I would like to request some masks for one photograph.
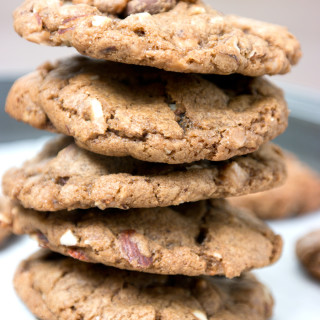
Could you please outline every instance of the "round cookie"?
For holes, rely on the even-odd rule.
[[[166,319],[187,320],[266,320],[272,315],[273,299],[268,289],[263,285],[251,274],[244,274],[239,278],[233,279],[201,277],[163,276],[124,271],[98,265],[86,264],[52,253],[40,251],[21,263],[15,275],[14,280],[15,289],[22,300],[36,317],[43,320],[109,319],[146,320]]]
[[[251,153],[264,143],[274,138],[283,132],[287,126],[288,112],[282,91],[262,78],[250,78],[238,75],[230,76],[206,76],[171,73],[155,69],[92,60],[80,57],[61,61],[54,65],[45,64],[36,71],[18,80],[12,88],[7,99],[6,110],[15,119],[23,121],[37,128],[58,132],[74,137],[78,145],[93,152],[111,156],[131,156],[144,161],[175,164],[192,162],[205,159],[213,161],[225,160],[237,155]]]
[[[42,211],[72,210],[72,209],[96,207],[103,209],[110,207],[123,209],[153,207],[163,207],[198,200],[244,194],[268,189],[280,184],[285,179],[285,169],[282,159],[282,154],[278,147],[272,144],[263,145],[258,151],[244,156],[236,157],[224,162],[212,162],[204,160],[189,164],[173,165],[145,162],[129,157],[108,157],[95,154],[80,148],[75,145],[72,138],[62,137],[49,142],[42,152],[34,159],[25,163],[20,169],[14,168],[8,171],[3,177],[3,191],[8,196],[19,201],[24,207]]]
[[[224,275],[229,278],[238,276],[244,271],[269,265],[273,263],[279,258],[282,248],[282,241],[280,237],[272,232],[266,224],[250,214],[232,207],[225,200],[212,200],[191,203],[173,207],[145,209],[131,209],[127,211],[112,209],[101,211],[95,209],[44,213],[24,208],[13,203],[11,209],[7,213],[6,217],[13,232],[17,234],[29,234],[35,238],[41,246],[86,262],[99,263],[124,269],[160,274],[182,274],[190,276],[203,275]]]
[[[292,64],[296,64],[302,55],[299,43],[284,27],[241,17],[224,15],[198,1],[161,0],[157,1],[139,0],[100,1],[76,0],[72,2],[53,0],[27,0],[14,12],[14,27],[18,34],[30,41],[42,44],[58,46],[73,46],[82,54],[95,58],[156,67],[162,69],[179,72],[227,74],[237,73],[252,76],[260,76],[266,74],[281,74],[289,72]]]
[[[250,194],[229,199],[232,204],[237,207],[242,207],[250,210],[261,219],[281,219],[297,215],[300,215],[314,211],[320,208],[320,176],[306,165],[302,163],[293,155],[286,151],[285,156],[285,162],[287,169],[287,179],[283,185],[274,189],[254,194]]]
[[[320,229],[309,233],[304,236],[297,241],[296,248],[296,253],[299,260],[306,271],[315,278],[320,279]]]

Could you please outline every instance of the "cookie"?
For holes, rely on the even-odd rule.
[[[98,1],[78,0],[72,2],[53,0],[27,0],[14,12],[14,27],[19,35],[32,42],[56,46],[72,46],[82,54],[95,58],[156,67],[170,71],[200,73],[228,74],[237,73],[252,76],[258,76],[266,74],[283,74],[290,71],[291,66],[297,63],[301,56],[300,44],[284,27],[241,17],[224,15],[199,1],[167,0]]]
[[[269,265],[279,258],[282,248],[282,239],[270,230],[268,226],[252,215],[248,213],[229,206],[227,201],[219,200],[203,201],[165,208],[133,209],[126,211],[115,209],[101,211],[97,209],[53,212],[39,212],[13,204],[5,215],[13,232],[17,234],[28,234],[36,238],[41,246],[86,262],[101,263],[119,268],[161,274],[182,274],[191,276],[202,275],[224,275],[230,278],[238,276],[244,271]]]
[[[273,299],[268,289],[263,285],[251,274],[247,273],[239,278],[233,279],[203,277],[161,276],[119,270],[99,265],[87,264],[49,252],[40,251],[21,263],[15,275],[14,280],[15,289],[22,300],[37,318],[45,320],[107,319],[146,320],[166,319],[187,320],[235,320],[239,319],[256,320],[268,319],[272,315]]]
[[[266,144],[257,151],[248,155],[233,158],[224,162],[212,162],[204,160],[189,164],[179,165],[173,165],[145,162],[129,157],[109,157],[98,155],[77,147],[72,138],[66,137],[52,140],[35,159],[27,162],[19,169],[11,169],[3,176],[3,189],[5,194],[19,201],[24,207],[42,211],[70,210],[80,208],[84,209],[92,207],[103,209],[110,207],[125,209],[176,205],[185,202],[243,194],[267,189],[280,184],[285,179],[285,169],[282,159],[282,154],[278,147],[272,144]]]
[[[242,207],[250,210],[263,219],[281,219],[314,211],[320,208],[320,176],[306,165],[302,163],[293,155],[286,151],[285,156],[285,161],[287,168],[287,172],[288,176],[286,182],[281,186],[271,190],[229,199],[232,204],[237,207]]]
[[[11,233],[7,227],[9,220],[7,220],[5,214],[3,213],[8,211],[5,209],[7,209],[10,202],[7,198],[3,197],[0,197],[0,249],[1,247],[11,235]]]
[[[17,81],[11,90],[7,99],[6,110],[14,118],[28,123],[37,128],[63,133],[74,137],[78,145],[93,152],[111,156],[131,156],[144,161],[175,164],[192,162],[205,159],[215,161],[225,160],[237,155],[247,154],[256,150],[262,144],[282,133],[287,126],[288,112],[282,91],[262,78],[250,78],[242,76],[207,76],[170,73],[155,69],[98,61],[79,57],[60,61],[56,65],[46,64],[36,71]]]
[[[1,226],[0,229],[0,248],[2,244],[6,242],[6,240],[10,237],[11,233],[7,230],[2,228]],[[1,220],[1,216],[0,218]]]
[[[312,232],[307,234],[298,240],[296,246],[296,253],[299,260],[302,265],[307,272],[315,278],[320,279],[320,230],[316,230]]]

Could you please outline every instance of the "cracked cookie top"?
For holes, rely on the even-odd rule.
[[[205,159],[213,161],[225,160],[237,155],[246,154],[257,150],[259,146],[281,134],[287,126],[288,112],[282,91],[263,78],[252,78],[239,75],[226,76],[212,75],[205,76],[173,73],[150,68],[93,60],[81,57],[63,60],[55,64],[45,64],[36,71],[18,80],[11,89],[7,100],[6,111],[16,119],[28,123],[37,128],[63,133],[74,137],[78,145],[93,152],[111,156],[130,156],[145,161],[175,164],[192,162]]]
[[[223,278],[167,276],[152,275],[125,271],[96,265],[77,262],[72,259],[44,251],[40,251],[21,263],[15,275],[14,283],[17,293],[37,318],[54,320],[99,319],[155,320],[166,319],[207,320],[226,320],[243,319],[262,320],[269,319],[272,313],[273,299],[268,289],[256,280],[252,274],[247,273],[240,277],[232,280]]]
[[[301,55],[299,42],[284,27],[241,17],[224,15],[204,5],[201,1],[165,0],[76,0],[72,1],[46,0],[27,0],[14,12],[14,25],[18,34],[30,41],[43,44],[73,46],[82,54],[95,58],[156,67],[170,71],[183,72],[225,74],[239,73],[255,77],[266,74],[282,74],[288,72],[293,64],[297,63]]]
[[[18,200],[24,207],[42,211],[70,210],[80,208],[98,207],[102,209],[112,207],[124,209],[176,205],[185,202],[239,195],[269,189],[282,183],[285,177],[285,170],[280,149],[276,146],[271,144],[264,145],[257,151],[248,155],[236,157],[224,162],[212,162],[205,160],[183,165],[173,165],[145,162],[129,157],[107,157],[92,153],[78,147],[74,143],[72,138],[62,137],[49,143],[36,158],[25,163],[20,169],[14,168],[8,171],[3,178],[3,190],[10,198]]]
[[[95,209],[52,212],[40,212],[18,206],[13,201],[3,214],[6,219],[8,227],[16,234],[29,234],[35,237],[41,246],[85,262],[100,263],[118,268],[160,274],[181,274],[190,276],[201,275],[224,275],[230,278],[238,276],[244,271],[269,265],[278,260],[282,249],[282,239],[272,232],[267,225],[249,213],[232,207],[225,200],[209,200],[162,208],[132,209],[125,211],[117,209],[110,209],[102,211]]]

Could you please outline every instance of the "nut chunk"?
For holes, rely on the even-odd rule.
[[[127,257],[130,263],[134,261],[136,261],[139,266],[144,267],[149,267],[152,263],[152,257],[148,257],[143,255],[139,248],[139,242],[136,243],[134,240],[134,237],[136,233],[134,230],[126,230],[120,234],[119,238],[122,245],[122,249]]]

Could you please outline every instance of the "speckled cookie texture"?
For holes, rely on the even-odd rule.
[[[5,216],[5,211],[6,213],[8,208],[9,209],[8,205],[10,205],[10,201],[8,198],[0,196],[0,248],[6,241],[10,236],[11,234],[10,230],[6,227],[8,227],[8,221]]]
[[[101,263],[119,268],[161,274],[182,274],[191,276],[200,275],[224,275],[230,278],[238,276],[244,271],[269,265],[279,258],[282,248],[282,240],[269,229],[267,225],[252,215],[248,213],[229,206],[225,200],[212,200],[192,203],[172,207],[145,209],[132,209],[125,211],[117,209],[101,211],[97,209],[55,212],[40,212],[18,206],[12,203],[11,207],[6,213],[6,218],[13,232],[17,234],[29,234],[35,237],[41,246],[86,262]]]
[[[281,152],[278,147],[270,143],[263,146],[256,152],[243,156],[236,157],[224,162],[212,162],[204,160],[193,163],[181,165],[173,165],[145,162],[129,157],[108,157],[95,154],[80,148],[75,145],[72,138],[66,137],[61,137],[48,143],[42,152],[34,159],[25,163],[22,168],[9,170],[3,177],[3,189],[5,194],[19,201],[24,207],[42,211],[70,210],[80,208],[98,207],[104,209],[109,207],[125,209],[176,205],[186,202],[244,194],[268,189],[283,182],[286,175]]]
[[[320,279],[320,229],[311,232],[305,235],[299,239],[296,245],[296,253],[301,263],[307,272],[315,278]]]
[[[268,191],[232,198],[229,199],[234,206],[241,207],[251,210],[253,212],[259,217],[263,219],[280,219],[311,212],[320,208],[320,177],[318,173],[309,168],[306,164],[302,163],[292,154],[285,152],[285,162],[286,164],[288,177],[284,185]]]
[[[281,90],[262,78],[251,78],[237,75],[231,76],[204,76],[172,73],[150,68],[98,61],[80,57],[61,61],[54,65],[46,63],[36,71],[17,81],[9,93],[5,110],[16,119],[28,123],[37,128],[63,133],[74,137],[78,145],[93,152],[111,156],[131,156],[144,161],[169,163],[171,164],[191,162],[205,159],[215,161],[225,160],[234,156],[253,152],[262,144],[282,133],[287,126],[288,110]]]
[[[23,261],[16,272],[14,282],[17,293],[36,317],[42,320],[74,320],[78,319],[89,320],[97,319],[158,320],[259,320],[267,319],[272,315],[273,299],[267,288],[263,285],[251,274],[245,274],[239,278],[230,280],[225,278],[162,276],[131,272],[95,265],[76,262],[72,259],[46,252],[38,252],[27,260]]]
[[[289,71],[292,65],[297,63],[301,55],[299,42],[283,27],[236,16],[226,16],[206,6],[200,1],[186,1],[172,0],[162,1],[144,0],[122,1],[76,1],[71,2],[55,0],[26,0],[14,13],[14,25],[18,34],[30,41],[42,44],[73,46],[82,54],[95,58],[151,66],[170,71],[183,72],[224,74],[238,73],[251,76],[285,73]]]

